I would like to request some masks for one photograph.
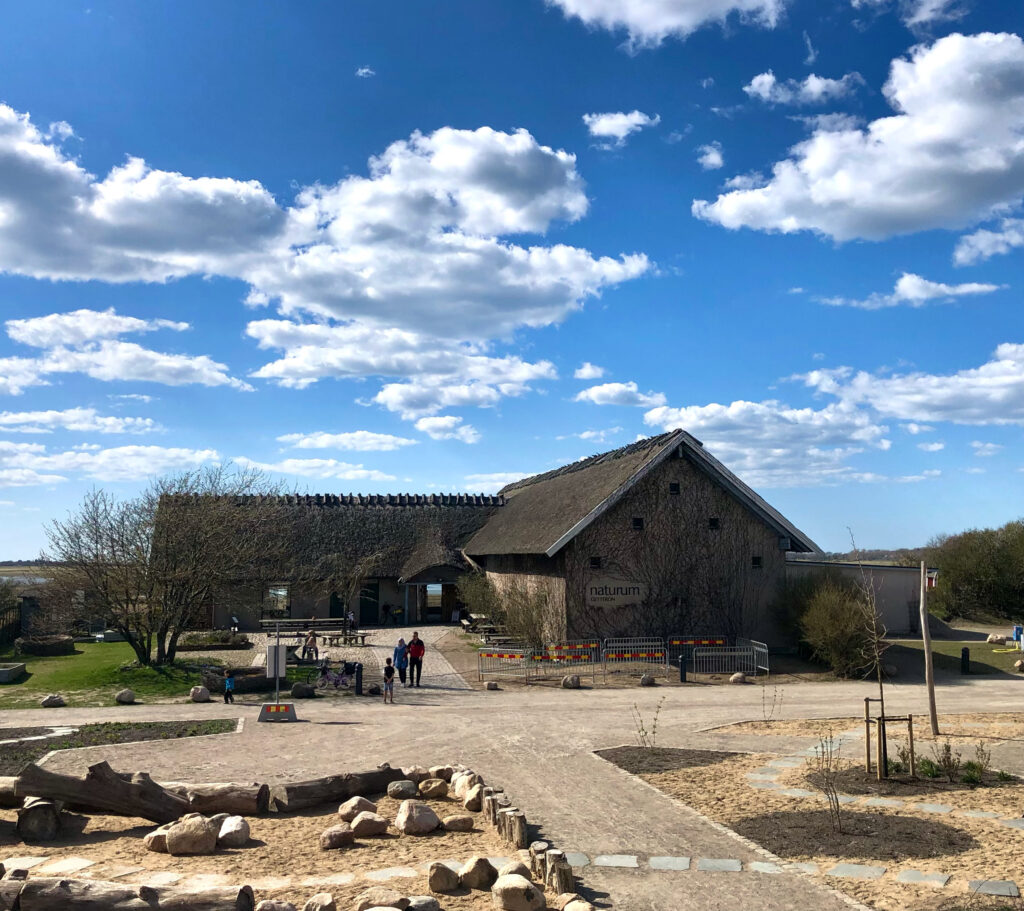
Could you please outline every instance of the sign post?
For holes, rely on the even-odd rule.
[[[927,607],[927,566],[923,560],[920,565],[920,593],[919,606],[923,648],[925,659],[925,677],[928,696],[930,725],[933,736],[937,736],[939,732],[935,695],[934,675],[928,612]]]
[[[286,675],[287,653],[287,646],[280,643],[280,627],[279,622],[276,626],[276,644],[267,645],[267,654],[266,673],[268,677],[272,675],[275,681],[275,703],[264,703],[261,707],[258,721],[277,722],[292,722],[297,721],[293,703],[280,703],[280,678]]]

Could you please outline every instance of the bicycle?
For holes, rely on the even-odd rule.
[[[347,688],[350,683],[347,664],[342,662],[340,670],[336,672],[331,670],[329,661],[325,660],[320,663],[315,671],[311,671],[307,676],[306,683],[314,686],[318,689],[326,689],[331,686],[337,689],[343,687]]]

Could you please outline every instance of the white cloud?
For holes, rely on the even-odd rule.
[[[165,329],[181,332],[191,328],[188,323],[162,319],[140,319],[116,314],[112,307],[104,311],[83,309],[65,313],[56,313],[37,318],[6,320],[5,330],[12,340],[35,348],[78,347],[97,340],[115,338],[123,335],[150,332]]]
[[[574,371],[574,378],[586,380],[602,378],[605,373],[605,369],[587,361]]]
[[[969,467],[964,469],[965,473],[972,474],[982,474],[986,473],[986,469],[979,467]],[[1024,469],[1017,469],[1023,471]]]
[[[466,475],[464,479],[471,491],[487,494],[494,494],[507,485],[528,476],[528,473],[502,472],[493,473],[475,474]]]
[[[820,409],[794,408],[778,401],[770,400],[761,402],[736,401],[726,405],[716,403],[700,406],[653,408],[644,415],[645,424],[667,430],[681,427],[701,439],[709,451],[752,484],[776,487],[890,480],[877,474],[858,472],[846,464],[850,458],[868,448],[885,451],[892,445],[886,436],[888,428],[875,422],[865,411],[842,404],[832,404]]]
[[[701,79],[699,83],[701,87],[706,90],[712,88],[715,83],[714,77],[709,76]]]
[[[810,37],[805,29],[802,34],[807,53],[803,63],[809,67],[817,61],[818,53],[813,45]]]
[[[471,425],[462,423],[462,417],[447,415],[420,418],[415,424],[416,429],[425,433],[433,439],[438,440],[454,439],[469,444],[477,443],[481,438],[480,433]]]
[[[234,461],[241,465],[272,473],[322,479],[385,481],[396,480],[395,476],[373,469],[368,469],[360,464],[353,464],[332,459],[286,459],[273,463],[261,462],[238,456]]]
[[[13,487],[37,486],[61,482],[66,480],[65,476],[37,472],[31,469],[11,468],[0,467],[0,488]]]
[[[819,298],[819,302],[833,306],[845,306],[869,310],[873,310],[905,305],[915,308],[919,308],[936,301],[947,302],[957,297],[978,295],[992,293],[1004,287],[999,285],[978,283],[949,284],[932,281],[911,273],[903,273],[897,281],[893,291],[887,294],[872,293],[867,299],[857,300],[839,297]]]
[[[361,66],[355,71],[355,75],[360,78],[369,78],[375,76],[376,74],[375,70],[368,66]]]
[[[621,433],[624,429],[620,426],[596,430],[588,430],[573,434],[558,436],[559,440],[572,438],[592,442],[603,443],[608,439]]]
[[[912,435],[917,435],[921,433],[930,432],[934,431],[934,427],[917,423],[911,422],[902,425],[903,429]]]
[[[945,444],[941,442],[936,442],[932,443],[920,443],[916,447],[926,452],[936,452],[941,451],[945,448]]]
[[[824,78],[812,73],[803,80],[790,79],[784,82],[778,81],[773,72],[769,70],[754,77],[742,90],[749,96],[770,104],[802,105],[811,104],[819,104],[845,97],[853,92],[857,86],[862,85],[864,81],[860,74],[855,72],[846,74],[839,79]]]
[[[715,170],[724,167],[724,159],[722,153],[722,146],[718,141],[714,141],[708,144],[702,145],[697,148],[698,156],[698,162],[702,169],[707,170]]]
[[[582,118],[591,136],[612,141],[603,148],[623,147],[628,136],[644,128],[656,126],[660,123],[660,114],[652,116],[634,109],[631,113],[617,112],[593,113],[584,114]]]
[[[1002,445],[989,442],[972,441],[970,445],[974,451],[974,455],[978,457],[991,457],[995,455],[1004,448]]]
[[[0,412],[0,431],[24,433],[49,433],[56,429],[107,434],[116,433],[130,433],[137,434],[157,431],[163,429],[154,420],[147,418],[107,416],[101,416],[93,408],[72,408],[59,411],[55,410],[24,412]]]
[[[954,262],[958,265],[969,265],[996,255],[1001,255],[1024,246],[1024,219],[1014,218],[1002,219],[998,230],[982,229],[960,238],[954,251]]]
[[[765,27],[774,27],[784,10],[786,0],[547,0],[563,10],[566,16],[576,17],[589,26],[599,26],[611,31],[627,31],[629,46],[633,48],[654,47],[670,36],[683,39],[706,24],[723,23],[734,13],[743,21],[755,23]]]
[[[881,415],[911,422],[942,421],[972,425],[1024,425],[1024,345],[1005,343],[997,347],[992,358],[980,366],[946,374],[911,373],[886,375],[860,371],[855,373],[848,368],[818,370],[796,377],[810,387],[852,406],[868,405]],[[916,423],[906,427],[913,433],[923,429]]]
[[[339,433],[330,433],[321,431],[309,433],[294,433],[278,436],[276,440],[298,449],[338,449],[354,451],[393,451],[416,444],[415,440],[392,435],[361,430]]]
[[[851,0],[851,5],[856,9],[868,7],[879,9],[894,7],[898,9],[902,20],[907,27],[915,31],[923,30],[933,24],[962,18],[966,12],[961,0]]]
[[[609,383],[592,386],[578,393],[574,400],[580,402],[587,402],[600,405],[615,405],[649,407],[664,405],[666,401],[665,396],[661,393],[650,392],[644,393],[639,392],[637,384],[632,381],[625,383]]]
[[[190,469],[207,462],[216,461],[219,457],[215,450],[198,450],[175,447],[145,446],[126,446],[106,448],[74,448],[66,451],[48,452],[42,445],[33,443],[11,443],[0,441],[0,486],[26,486],[64,481],[71,475],[106,481],[138,480],[169,472]]]
[[[1024,127],[1024,43],[1018,35],[985,33],[973,36],[954,34],[912,49],[909,59],[894,59],[884,91],[896,114],[873,121],[865,129],[817,130],[809,139],[794,146],[790,157],[774,164],[772,180],[764,187],[723,193],[713,202],[694,200],[693,215],[733,229],[743,227],[788,233],[809,230],[840,240],[856,238],[876,239],[937,228],[959,228],[990,216],[995,209],[1017,202],[1024,193],[1024,145],[1019,138]]]

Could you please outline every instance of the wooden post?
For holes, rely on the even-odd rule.
[[[877,764],[877,780],[884,780],[883,742],[884,733],[882,720],[880,716],[875,722],[877,735],[877,744],[876,753],[878,761]]]
[[[909,750],[910,774],[912,778],[916,778],[916,767],[913,728],[913,716],[908,713],[908,728]]]
[[[928,695],[931,731],[933,736],[938,736],[939,732],[935,695],[933,661],[931,647],[931,640],[927,607],[927,572],[926,565],[923,560],[920,565],[920,594],[919,601],[920,619],[924,654],[925,658],[925,678]]]
[[[871,748],[871,730],[870,707],[870,697],[865,697],[864,702],[865,736],[865,757],[866,771],[869,775],[872,769]]]
[[[530,868],[534,879],[543,883],[546,870],[545,865],[546,857],[546,853],[550,848],[550,843],[543,841],[535,841],[530,844],[529,851],[531,858]]]
[[[510,815],[507,840],[517,849],[525,848],[529,844],[528,835],[528,827],[526,818],[523,812],[518,810]]]

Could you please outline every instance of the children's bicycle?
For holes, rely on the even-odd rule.
[[[350,680],[348,664],[343,661],[338,672],[331,670],[329,661],[325,660],[318,665],[317,669],[307,676],[307,683],[313,685],[318,689],[326,689],[332,686],[336,689],[349,686]]]

